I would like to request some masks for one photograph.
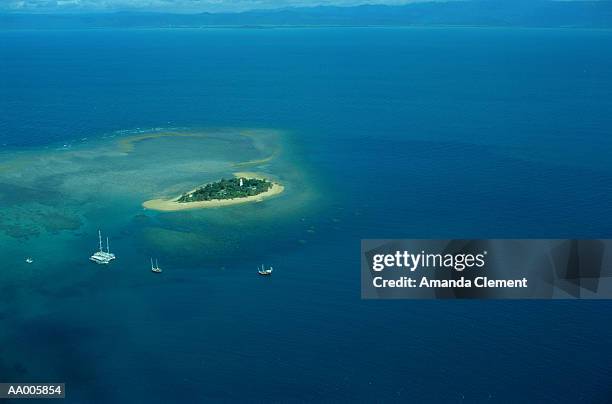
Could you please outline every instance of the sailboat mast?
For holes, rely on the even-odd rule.
[[[102,243],[101,232],[99,229],[99,248],[100,252],[103,252]]]
[[[110,253],[109,244],[109,239],[107,236],[107,253]]]
[[[152,257],[151,257],[150,261],[151,259],[151,269],[153,270],[154,269]]]
[[[160,269],[159,268],[158,261],[157,259],[155,260],[156,268]]]

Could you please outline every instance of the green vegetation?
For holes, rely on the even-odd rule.
[[[177,200],[180,203],[215,200],[241,198],[257,195],[267,191],[272,187],[272,183],[264,179],[244,178],[234,178],[227,180],[222,178],[220,181],[208,184],[192,192],[184,194]]]

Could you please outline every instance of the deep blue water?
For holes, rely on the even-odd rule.
[[[270,228],[255,242],[238,246],[247,253],[262,247],[268,261],[277,263],[278,273],[265,285],[246,268],[219,272],[183,271],[167,284],[124,284],[101,276],[95,283],[77,284],[63,278],[63,289],[31,282],[25,291],[41,308],[14,304],[11,313],[0,308],[0,380],[67,381],[69,402],[155,402],[209,400],[343,401],[486,402],[608,402],[612,396],[612,303],[573,301],[360,301],[359,240],[365,238],[611,237],[612,231],[612,164],[612,31],[456,28],[446,29],[322,28],[314,29],[121,30],[0,32],[0,144],[4,150],[37,148],[128,129],[171,126],[276,128],[287,132],[300,161],[325,196],[314,222],[320,230],[308,243],[289,248]],[[77,307],[70,299],[89,288]],[[2,289],[9,304],[19,294]],[[289,225],[279,235],[293,234]]]

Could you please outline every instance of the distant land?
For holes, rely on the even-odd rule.
[[[136,12],[53,14],[41,14],[8,12],[0,13],[0,29],[74,29],[97,28],[178,28],[225,27],[316,26],[486,26],[612,28],[612,1],[488,0],[462,1],[419,3],[398,6],[376,5],[367,5],[348,7],[336,7],[328,6],[249,11],[234,13],[214,13],[180,14]]]
[[[284,186],[276,182],[269,181],[264,175],[251,172],[237,172],[234,179],[226,180],[222,180],[199,187],[177,197],[170,199],[154,199],[143,202],[142,206],[147,209],[162,211],[178,211],[190,209],[213,208],[235,205],[253,202],[260,202],[267,198],[276,196],[280,194],[284,191]],[[243,183],[240,179],[245,181],[245,186],[255,188],[245,192],[241,188]]]

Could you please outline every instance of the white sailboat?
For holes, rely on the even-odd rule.
[[[155,273],[161,273],[162,271],[158,264],[157,259],[155,261],[155,267],[153,264],[153,260],[151,257],[151,271]]]
[[[28,257],[25,260],[25,261],[27,264],[31,264],[35,261],[32,258]]]
[[[101,264],[109,264],[112,260],[116,259],[116,255],[110,252],[109,242],[109,238],[106,239],[107,243],[105,252],[102,245],[102,239],[101,232],[99,229],[99,250],[90,257],[90,260],[96,263]]]
[[[258,267],[258,272],[260,275],[267,276],[272,274],[273,270],[272,266],[266,269],[262,263],[261,267]]]

